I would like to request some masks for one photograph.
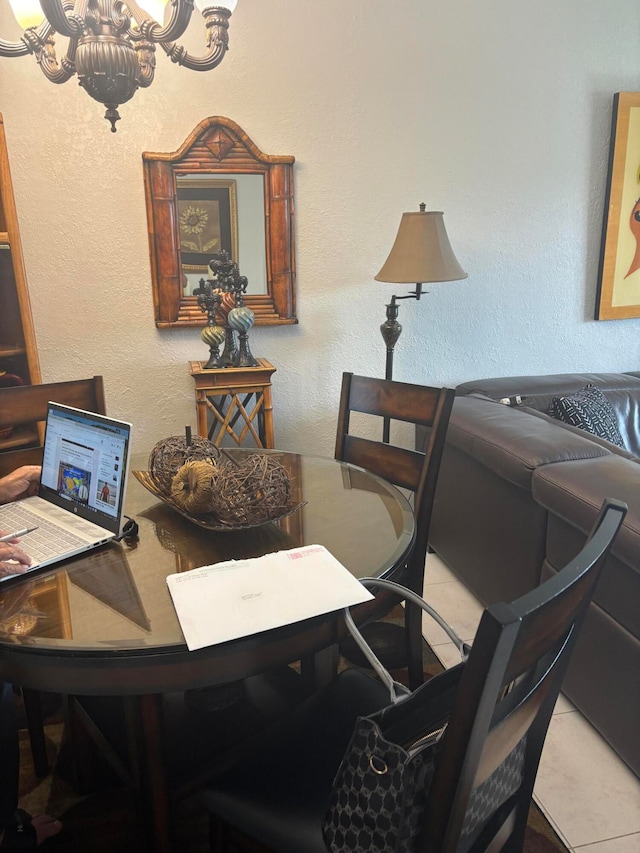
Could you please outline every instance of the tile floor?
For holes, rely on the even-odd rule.
[[[551,722],[544,748],[534,793],[534,799],[569,849],[578,853],[640,853],[640,781],[617,756],[604,740],[565,697],[561,695]],[[472,641],[483,607],[435,554],[428,554],[425,575],[425,597],[466,641]],[[457,650],[440,627],[425,615],[423,625],[424,635],[446,667],[459,662]]]

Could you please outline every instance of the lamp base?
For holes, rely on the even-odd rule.
[[[385,323],[381,324],[380,329],[387,351],[385,377],[388,380],[392,378],[393,366],[393,354],[395,345],[402,331],[402,326],[397,321],[398,310],[399,306],[393,301],[386,306],[386,318]]]
[[[395,345],[402,331],[402,327],[397,320],[398,310],[399,306],[395,303],[395,296],[386,307],[386,318],[385,323],[381,324],[380,329],[386,348],[385,380],[391,380],[393,376],[393,358]],[[383,442],[388,444],[390,436],[390,422],[389,418],[383,418]]]

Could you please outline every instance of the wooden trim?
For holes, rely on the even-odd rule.
[[[41,374],[30,302],[16,208],[8,157],[3,116],[0,113],[0,206],[2,210],[0,214],[0,242],[10,245],[16,294],[18,302],[29,376],[23,378],[31,383],[41,383]]]

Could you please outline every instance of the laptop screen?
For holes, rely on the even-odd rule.
[[[131,424],[50,402],[47,415],[41,480],[39,494],[43,498],[119,535],[124,504]]]

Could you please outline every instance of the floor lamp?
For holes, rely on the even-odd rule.
[[[375,279],[382,282],[415,285],[415,291],[403,296],[393,295],[386,307],[386,319],[380,328],[386,348],[385,379],[390,380],[393,375],[393,358],[395,345],[403,329],[397,320],[399,306],[396,301],[403,299],[421,299],[423,283],[450,281],[466,279],[468,274],[463,271],[452,250],[444,224],[442,212],[426,211],[422,202],[419,212],[404,212],[391,252]],[[383,427],[383,441],[389,442],[389,419],[385,419]]]

